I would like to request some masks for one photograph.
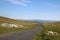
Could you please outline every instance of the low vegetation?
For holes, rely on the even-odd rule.
[[[38,23],[33,22],[29,22],[22,20],[20,20],[12,19],[0,16],[0,30],[0,34],[5,34],[6,33],[19,31],[26,30],[33,29],[37,27]],[[14,28],[11,27],[9,28],[7,27],[1,26],[1,24],[4,24],[2,23],[12,24],[23,25],[25,27],[19,28],[12,27]]]
[[[33,39],[34,40],[60,40],[60,22],[52,22],[50,23],[43,23],[43,27],[42,31],[37,34]]]

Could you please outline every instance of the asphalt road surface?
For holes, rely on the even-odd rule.
[[[39,26],[35,29],[22,31],[20,32],[15,32],[4,35],[0,35],[0,40],[32,40],[33,37],[41,30],[42,30],[42,25],[37,25]]]

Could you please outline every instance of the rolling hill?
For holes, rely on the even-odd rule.
[[[13,19],[5,17],[0,16],[0,23],[10,23],[15,24],[19,24],[27,26],[35,24],[36,24],[38,23],[32,22],[30,22],[22,20]]]

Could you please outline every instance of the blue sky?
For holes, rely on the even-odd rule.
[[[60,0],[0,0],[0,16],[3,16],[16,19],[21,19],[30,20],[34,19],[47,20],[60,20]]]

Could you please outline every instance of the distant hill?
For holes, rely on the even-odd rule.
[[[35,22],[60,22],[60,21],[56,21],[50,20],[28,20],[26,21]]]

